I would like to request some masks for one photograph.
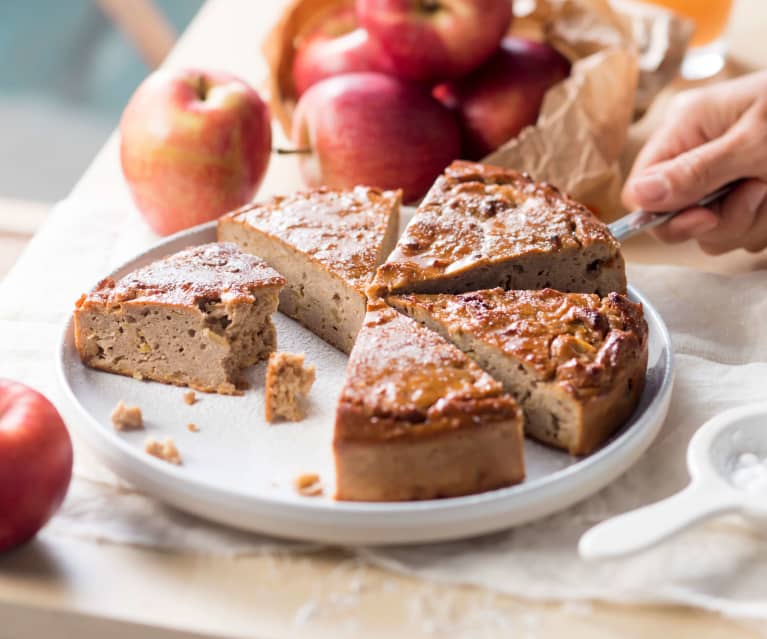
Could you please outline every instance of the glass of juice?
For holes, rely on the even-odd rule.
[[[711,77],[720,71],[724,65],[725,43],[723,36],[731,11],[733,0],[648,0],[651,2],[665,7],[684,17],[691,19],[697,26],[691,43],[691,47],[683,62],[681,72],[685,78],[693,80]]]

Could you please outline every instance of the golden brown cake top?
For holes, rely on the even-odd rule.
[[[476,426],[492,421],[517,419],[518,411],[515,401],[504,392],[501,385],[482,370],[462,352],[439,336],[377,300],[370,305],[347,368],[346,382],[341,395],[335,438],[386,439],[403,436],[424,436],[449,429]]]
[[[370,282],[380,259],[381,246],[391,215],[398,216],[401,197],[400,191],[386,191],[359,185],[350,191],[322,187],[314,190],[298,192],[288,196],[276,196],[264,202],[251,204],[225,216],[224,221],[242,222],[293,246],[309,256],[362,292]]]
[[[563,383],[580,397],[594,396],[609,388],[616,373],[629,362],[640,357],[647,347],[647,327],[641,305],[632,302],[623,295],[614,292],[604,298],[591,294],[563,293],[550,289],[535,291],[507,291],[498,288],[456,295],[440,294],[420,294],[391,296],[392,303],[403,308],[419,307],[425,310],[451,333],[464,332],[525,363],[543,380],[555,380]]]
[[[127,302],[147,302],[174,305],[193,305],[202,300],[218,299],[226,303],[238,301],[253,301],[255,293],[266,287],[282,287],[285,283],[284,278],[261,259],[243,252],[233,243],[212,243],[186,249],[131,272],[117,281],[110,278],[103,279],[89,294],[82,296],[77,304],[78,308],[93,303],[112,305]]]
[[[374,294],[386,292],[378,288],[403,278],[419,281],[457,274],[467,269],[526,255],[557,252],[568,249],[586,248],[593,243],[604,243],[617,255],[619,246],[606,227],[584,206],[568,198],[551,185],[533,181],[528,175],[508,169],[455,160],[431,188],[386,263],[379,268]]]

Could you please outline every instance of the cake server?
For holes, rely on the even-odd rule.
[[[668,212],[650,212],[639,209],[609,224],[608,228],[617,241],[622,241],[635,235],[660,225],[664,223],[690,207]],[[737,180],[723,186],[699,200],[694,206],[705,207],[711,204],[730,193],[743,180]]]
[[[759,402],[727,411],[711,419],[696,432],[688,446],[687,463],[691,478],[690,484],[681,491],[661,501],[607,520],[588,530],[580,539],[578,549],[582,558],[589,560],[612,559],[630,555],[651,547],[694,525],[719,515],[736,513],[767,528],[767,493],[761,476],[759,485],[738,483],[739,462],[746,456],[762,460],[767,459],[767,402]]]

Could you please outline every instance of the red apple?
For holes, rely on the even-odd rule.
[[[158,233],[165,235],[211,220],[251,200],[259,187],[268,165],[271,148],[271,129],[268,109],[255,90],[238,78],[225,73],[191,70],[160,70],[151,75],[140,85],[124,111],[120,124],[122,169],[137,206],[151,227]]]
[[[300,148],[311,149],[311,153],[301,157],[301,170],[308,184],[345,188],[360,184],[389,189],[401,188],[406,202],[423,195],[438,175],[460,153],[460,133],[454,116],[422,87],[385,74],[375,73],[353,73],[326,79],[312,86],[300,99],[294,115],[293,141]]]
[[[66,494],[71,477],[73,457],[72,445],[64,423],[54,406],[41,394],[20,383],[0,379],[0,552],[30,540],[58,509]]]
[[[514,137],[524,128],[536,122],[546,91],[569,75],[570,65],[568,60],[548,44],[507,36],[498,51],[487,63],[467,76],[453,83],[447,88],[441,87],[434,93],[454,107],[462,128],[466,153],[470,159],[480,159]]]
[[[300,96],[312,85],[321,80],[331,76],[352,72],[377,71],[386,71],[390,68],[386,61],[386,55],[376,41],[372,40],[366,30],[359,28],[353,8],[344,7],[341,11],[327,18],[320,27],[302,39],[298,45],[292,68],[293,82],[296,96]]]
[[[360,23],[383,48],[391,61],[392,72],[401,77],[421,82],[432,83],[466,74],[481,64],[493,54],[512,21],[512,0],[356,0],[357,13]]]

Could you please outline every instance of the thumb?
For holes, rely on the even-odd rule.
[[[669,159],[651,166],[630,177],[624,189],[625,199],[637,206],[650,211],[669,211],[688,207],[726,183],[742,176],[737,157],[737,138],[730,133]]]

